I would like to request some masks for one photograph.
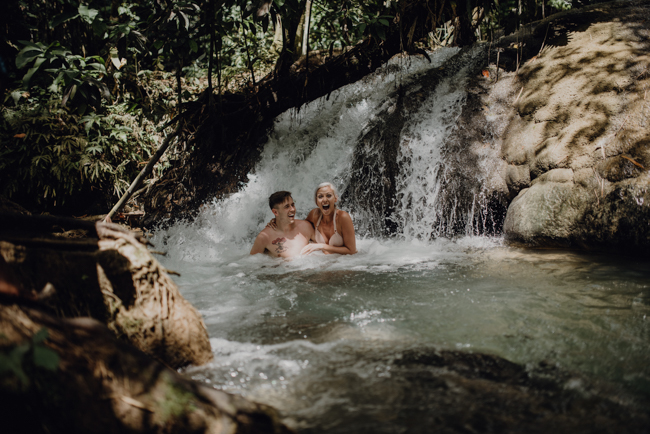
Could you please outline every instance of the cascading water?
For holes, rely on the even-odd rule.
[[[201,311],[210,334],[215,361],[203,367],[188,368],[187,373],[220,389],[241,394],[279,409],[285,423],[302,432],[427,432],[426,426],[413,426],[412,419],[425,416],[432,389],[417,379],[406,355],[449,349],[494,354],[525,365],[552,364],[650,396],[649,339],[650,273],[642,263],[562,252],[532,252],[503,247],[499,237],[475,236],[491,232],[486,186],[480,183],[493,168],[489,157],[474,156],[476,167],[453,166],[448,160],[468,151],[449,143],[465,100],[466,70],[484,52],[479,48],[462,52],[451,48],[431,54],[431,63],[422,58],[397,59],[379,72],[300,109],[279,116],[254,172],[240,192],[205,205],[196,220],[155,232],[153,243],[168,252],[161,262],[183,275],[177,280],[184,296]],[[313,207],[313,189],[322,181],[332,181],[343,194],[340,207],[352,214],[357,232],[359,253],[353,256],[311,255],[288,261],[248,254],[255,236],[272,216],[267,203],[270,192],[291,190],[301,218]],[[457,179],[462,169],[474,174],[461,183]]]

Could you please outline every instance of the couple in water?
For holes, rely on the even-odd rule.
[[[338,196],[334,186],[330,183],[322,183],[317,188],[314,196],[317,207],[310,212],[306,220],[295,219],[296,207],[289,191],[280,191],[272,194],[269,199],[269,205],[275,217],[256,238],[250,254],[267,253],[275,257],[290,258],[299,255],[309,254],[320,249],[325,253],[353,254],[357,252],[354,227],[351,218],[348,213],[337,208]]]

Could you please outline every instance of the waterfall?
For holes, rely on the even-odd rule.
[[[453,135],[466,100],[468,75],[475,70],[486,51],[481,46],[458,52],[440,67],[432,63],[427,71],[410,75],[408,80],[402,80],[398,88],[388,95],[384,104],[371,121],[373,125],[361,134],[355,153],[355,161],[348,190],[351,197],[346,197],[342,206],[347,206],[360,218],[358,224],[360,231],[373,236],[398,234],[406,239],[430,240],[442,236],[492,234],[500,232],[499,213],[505,213],[505,206],[497,204],[495,213],[494,195],[487,180],[499,160],[495,152],[481,154]]]
[[[406,239],[430,240],[440,236],[469,235],[485,233],[477,222],[487,212],[480,167],[467,167],[452,163],[468,150],[449,141],[466,99],[466,83],[469,71],[475,71],[486,49],[479,46],[468,50],[446,48],[430,53],[430,61],[421,56],[397,57],[373,74],[298,109],[286,112],[277,118],[260,159],[246,184],[239,192],[205,205],[193,226],[195,230],[176,233],[177,243],[234,243],[244,249],[272,217],[268,207],[268,197],[273,191],[290,190],[298,208],[297,216],[303,219],[314,206],[314,188],[323,181],[333,182],[341,194],[340,208],[352,214],[358,236],[397,236]],[[191,257],[196,249],[189,249],[184,253]],[[216,256],[224,253],[207,248]],[[455,180],[460,171],[462,182]]]

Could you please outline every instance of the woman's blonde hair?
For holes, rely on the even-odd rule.
[[[318,191],[319,190],[324,187],[330,187],[333,191],[336,198],[338,199],[339,197],[336,187],[331,183],[329,182],[325,182],[320,184],[319,184],[316,189],[314,195],[314,199],[316,203],[317,199],[317,195]]]

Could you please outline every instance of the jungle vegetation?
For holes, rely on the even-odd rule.
[[[415,52],[447,45],[464,45],[489,40],[557,11],[580,5],[569,0],[246,0],[8,0],[3,9],[0,48],[0,88],[2,92],[0,130],[0,194],[34,211],[78,213],[106,209],[122,194],[186,109],[197,108],[197,100],[224,110],[224,104],[248,98],[270,80],[279,80],[296,72],[301,57],[309,62],[321,62],[357,47],[383,52],[383,59],[400,51]],[[192,140],[174,149],[155,167],[154,178],[159,177],[181,153],[192,151]]]

